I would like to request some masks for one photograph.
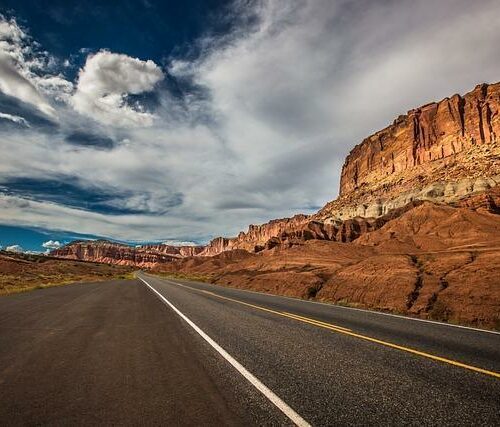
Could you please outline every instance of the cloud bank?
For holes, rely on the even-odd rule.
[[[312,212],[337,195],[340,167],[350,149],[368,135],[388,125],[395,117],[418,105],[472,89],[477,83],[498,81],[500,66],[499,47],[500,5],[497,1],[444,0],[430,6],[428,2],[313,0],[234,2],[228,15],[234,21],[230,32],[214,35],[210,33],[192,43],[189,55],[157,59],[132,57],[125,52],[83,51],[82,67],[73,80],[65,75],[65,58],[55,58],[43,50],[14,19],[0,18],[0,119],[0,223],[31,226],[138,241],[149,240],[203,242],[217,235],[233,235],[250,224],[303,212]]]

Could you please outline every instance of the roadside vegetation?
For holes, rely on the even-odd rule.
[[[66,285],[77,282],[93,282],[116,279],[134,279],[134,268],[130,267],[60,259],[39,255],[6,252],[0,250],[0,295],[6,295],[50,287]]]

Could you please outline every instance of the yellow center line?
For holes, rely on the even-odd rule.
[[[352,330],[344,327],[329,323],[310,318],[291,313],[287,312],[281,312],[284,314],[288,316],[290,316],[298,320],[314,323],[315,325],[328,328],[333,328],[342,330],[346,331],[350,331]]]
[[[218,298],[223,299],[254,308],[259,310],[268,312],[285,317],[293,319],[299,321],[312,324],[316,326],[321,327],[328,329],[335,330],[344,330],[349,331],[351,330],[340,326],[323,322],[286,312],[278,311],[270,309],[231,298],[222,296],[209,291],[203,290],[199,291]],[[193,288],[187,287],[193,289]]]
[[[276,311],[260,306],[248,303],[231,298],[222,296],[212,292],[198,289],[183,285],[177,284],[178,285],[193,290],[202,292],[218,298],[230,301],[264,311],[310,324],[350,336],[409,353],[458,367],[497,378],[500,378],[500,373],[488,370],[467,364],[443,357],[428,353],[408,347],[396,344],[368,336],[353,332],[349,329],[313,319],[285,312]]]

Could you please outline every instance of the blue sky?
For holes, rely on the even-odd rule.
[[[28,250],[43,251],[45,241],[62,243],[80,237],[102,237],[128,242],[165,241],[203,243],[218,235],[234,235],[249,224],[300,213],[312,213],[337,195],[340,169],[345,155],[367,135],[389,124],[395,117],[418,105],[472,89],[478,83],[500,81],[499,33],[500,5],[497,1],[442,0],[430,8],[427,1],[268,0],[256,1],[123,1],[118,8],[113,2],[83,1],[70,5],[63,1],[4,1],[0,4],[0,246],[19,245]]]

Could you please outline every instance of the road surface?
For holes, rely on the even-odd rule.
[[[299,425],[497,425],[500,418],[500,334],[257,293],[193,282],[163,279],[140,273],[137,280],[123,280],[52,288],[0,298],[0,424],[5,425]]]

